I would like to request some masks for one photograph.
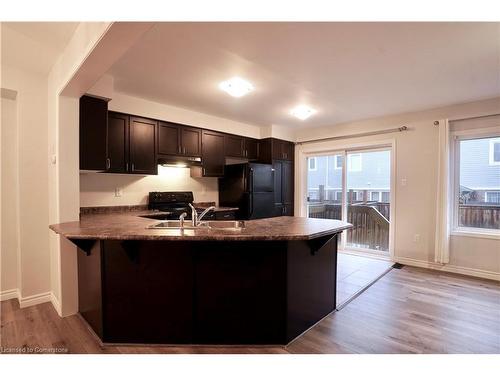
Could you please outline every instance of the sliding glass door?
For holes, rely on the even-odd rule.
[[[345,233],[345,237],[342,242],[342,249],[354,249],[358,251],[375,252],[389,255],[391,184],[391,149],[373,149],[371,150],[346,150],[326,155],[312,155],[307,158],[307,216],[313,218],[333,219],[344,220],[353,224],[353,228]]]

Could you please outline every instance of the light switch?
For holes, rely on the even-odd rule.
[[[116,188],[115,189],[115,197],[121,197],[123,192],[122,190],[123,189],[118,187]]]
[[[402,179],[401,180],[401,186],[406,186],[407,184],[407,180],[408,179],[404,178]]]

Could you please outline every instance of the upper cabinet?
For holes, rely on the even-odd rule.
[[[107,120],[108,102],[105,100],[88,96],[83,96],[80,100],[80,153],[80,170],[104,170],[108,169],[109,162],[107,160]]]
[[[129,169],[129,116],[121,113],[109,112],[108,115],[108,155],[107,159],[108,167],[106,171],[116,173],[127,173]]]
[[[129,149],[130,173],[139,174],[157,174],[156,144],[156,133],[157,121],[144,118],[131,116],[129,122]]]
[[[185,126],[178,124],[160,121],[158,128],[158,154],[163,155],[180,155],[184,156],[197,157],[201,156],[201,129]]]
[[[202,130],[202,167],[195,167],[191,168],[191,177],[221,177],[224,175],[225,155],[221,150],[224,150],[225,138],[224,134],[212,131]]]
[[[266,138],[260,140],[259,151],[259,155],[258,160],[263,163],[271,163],[275,160],[286,160],[293,161],[294,157],[294,143],[288,141],[272,138]]]
[[[258,160],[258,153],[259,149],[258,140],[230,134],[225,134],[225,157],[245,158],[251,160]]]

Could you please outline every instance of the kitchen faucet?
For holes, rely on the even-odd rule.
[[[185,218],[187,215],[187,213],[185,212],[183,213],[179,216],[180,226],[182,229],[184,226],[184,222]]]
[[[217,207],[213,206],[206,208],[199,216],[194,206],[190,203],[188,203],[192,211],[192,225],[195,226],[199,226],[201,223],[202,218],[209,212],[213,210]]]

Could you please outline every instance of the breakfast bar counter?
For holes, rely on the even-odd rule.
[[[163,222],[149,218],[147,211],[122,213],[82,215],[80,221],[51,225],[51,229],[74,243],[78,248],[78,274],[79,312],[104,343],[128,343],[246,345],[285,345],[336,309],[337,235],[352,226],[342,221],[291,217],[279,217],[240,222],[239,227],[223,228],[209,222],[195,228],[149,228]]]

